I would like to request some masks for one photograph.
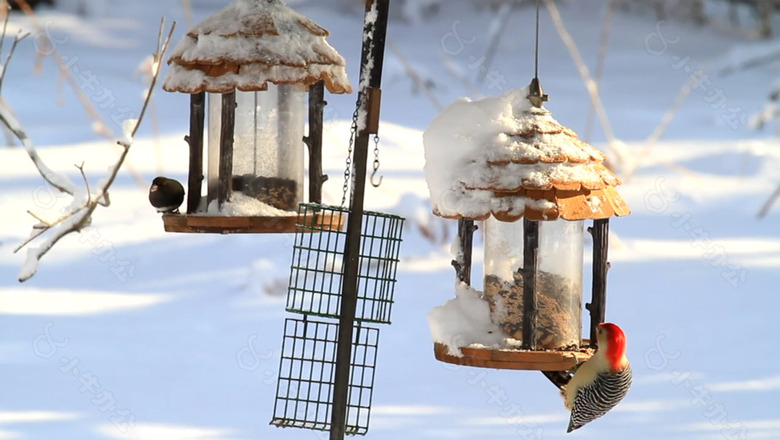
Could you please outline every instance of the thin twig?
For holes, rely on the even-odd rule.
[[[51,227],[53,225],[47,221],[30,210],[25,211],[31,216],[47,227]]]
[[[7,3],[9,2],[4,2],[5,6],[3,21],[2,36],[4,37],[7,33],[7,27],[10,17],[11,6]],[[0,37],[0,54],[2,51],[4,40],[5,39]]]
[[[768,213],[773,205],[780,196],[780,186],[778,186],[774,192],[769,198],[762,206],[761,210],[757,214],[757,218],[760,219],[764,218]]]
[[[386,42],[387,46],[391,51],[400,61],[406,73],[415,84],[424,91],[426,95],[436,108],[440,112],[444,107],[431,88],[420,76],[414,67],[391,40],[387,37]]]
[[[544,0],[546,6],[550,13],[552,19],[561,39],[566,46],[584,82],[591,101],[601,122],[602,128],[607,139],[609,148],[615,155],[619,163],[623,163],[623,154],[617,145],[615,136],[603,105],[600,98],[599,93],[598,86],[590,75],[589,71],[574,41],[566,29],[556,5],[550,0]]]
[[[480,70],[478,82],[484,85],[487,74],[491,66],[499,45],[501,39],[506,29],[507,24],[512,14],[511,13],[517,4],[517,0],[505,0],[496,13],[496,16],[491,24],[489,31],[490,35],[490,39],[485,53],[484,70]]]
[[[182,0],[183,4],[185,20],[185,26],[188,31],[192,26],[192,17],[193,17],[191,1],[189,0]]]
[[[3,70],[0,73],[0,90],[2,87],[3,81],[5,77],[7,70],[5,67],[7,67],[16,48],[19,42],[28,36],[29,36],[29,33],[22,34],[21,30],[14,39],[10,50],[5,62]]]
[[[87,196],[87,203],[91,203],[91,195],[89,183],[88,179],[84,171],[84,162],[82,161],[81,165],[73,165],[79,170],[84,182],[86,190]]]
[[[452,62],[449,56],[441,53],[440,58],[444,67],[466,88],[474,99],[480,99],[484,97],[484,96],[472,82],[466,76],[461,73],[458,69]]]
[[[88,115],[93,121],[94,131],[108,139],[114,139],[118,136],[111,130],[94,106],[89,98],[76,81],[62,57],[56,49],[54,43],[49,41],[51,45],[51,53],[49,54],[54,60],[60,70],[60,75],[67,82]],[[48,35],[43,27],[38,22],[35,13],[26,0],[17,0],[17,4],[28,17],[33,25],[41,35]],[[41,59],[45,56],[41,54]],[[44,37],[48,40],[48,36]]]
[[[75,193],[75,186],[67,176],[56,173],[47,167],[34,148],[31,141],[19,122],[11,112],[6,102],[0,102],[0,120],[19,140],[23,145],[26,151],[41,175],[45,181],[61,192],[71,195]]]
[[[144,103],[135,126],[131,134],[131,138],[134,137],[138,129],[149,104],[150,98],[157,82],[161,68],[163,63],[161,61],[168,48],[177,23],[174,20],[162,48],[158,46],[155,56],[157,63],[155,72],[150,83],[148,91],[146,95]],[[164,17],[161,21],[161,29],[165,23]]]
[[[594,81],[599,88],[603,75],[607,50],[611,28],[612,20],[614,14],[615,0],[609,0],[607,7],[607,11],[603,23],[598,55],[594,75]],[[584,138],[585,142],[590,142],[593,126],[595,114],[595,109],[593,104],[591,103],[588,114],[586,128],[586,132]]]
[[[39,236],[63,222],[74,215],[82,207],[80,207],[73,211],[69,211],[64,214],[56,220],[52,222],[44,221],[44,227],[43,228],[35,226],[33,228],[34,232],[26,239],[22,242],[14,249],[13,253],[16,253]],[[38,218],[38,216],[32,213],[30,213],[33,217]]]
[[[646,158],[652,151],[668,127],[674,119],[677,113],[684,103],[692,90],[690,80],[686,78],[673,103],[664,115],[662,119],[645,142],[645,146],[636,156],[632,163],[627,164],[623,177],[626,182],[632,177],[634,173],[641,165]],[[675,164],[689,172],[691,172],[679,165]]]

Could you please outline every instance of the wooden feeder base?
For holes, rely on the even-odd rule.
[[[442,362],[467,366],[500,369],[549,371],[571,371],[579,364],[589,359],[593,353],[593,349],[583,349],[576,351],[539,351],[512,349],[496,349],[460,347],[463,357],[452,356],[448,353],[449,349],[446,345],[439,343],[434,343],[434,350],[435,358]],[[590,342],[584,339],[581,346],[587,346]]]
[[[218,233],[222,234],[243,233],[295,233],[300,219],[297,214],[293,213],[288,216],[256,217],[241,217],[169,214],[162,215],[165,232],[194,233]],[[313,214],[308,216],[305,221],[306,225],[325,230],[342,230],[344,223],[345,215],[319,216]],[[316,232],[316,228],[310,232]]]

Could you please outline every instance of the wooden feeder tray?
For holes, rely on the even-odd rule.
[[[589,359],[593,355],[593,350],[584,348],[572,351],[556,351],[552,350],[542,351],[511,349],[500,349],[459,347],[464,356],[460,357],[451,355],[447,346],[440,343],[434,343],[434,350],[435,358],[439,361],[452,364],[476,367],[500,369],[521,370],[556,371],[571,371],[579,364]],[[589,340],[583,340],[581,346],[585,347],[589,345]]]
[[[166,214],[162,216],[165,232],[194,233],[218,233],[222,234],[243,233],[295,233],[301,220],[300,216],[296,212],[286,216],[262,216],[240,217],[195,215],[173,214]],[[306,216],[305,225],[314,227],[311,232],[322,230],[341,230],[344,225],[345,215],[339,214],[326,216],[314,214]]]

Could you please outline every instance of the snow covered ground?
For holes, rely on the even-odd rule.
[[[11,253],[33,222],[25,210],[56,219],[57,206],[21,147],[0,149],[0,393],[0,438],[47,439],[323,439],[322,433],[270,427],[284,316],[284,295],[291,251],[290,236],[168,235],[146,197],[149,183],[159,173],[183,180],[186,170],[187,97],[157,90],[153,108],[111,193],[112,207],[95,212],[92,234],[66,237],[41,263],[38,275],[23,285],[16,281],[24,255]],[[613,128],[632,159],[641,155],[649,136],[691,73],[706,68],[711,82],[693,91],[663,137],[620,191],[634,212],[613,222],[607,317],[625,329],[636,381],[626,400],[609,415],[568,436],[586,439],[666,439],[780,438],[780,371],[777,275],[780,264],[780,206],[759,222],[754,215],[780,180],[780,154],[770,132],[753,132],[738,121],[734,130],[724,118],[721,94],[735,114],[758,112],[780,68],[777,63],[731,75],[717,74],[720,68],[766,45],[677,22],[658,24],[648,16],[616,14],[601,94]],[[370,439],[481,438],[535,438],[522,427],[537,427],[536,438],[563,439],[568,415],[555,388],[539,373],[468,369],[438,363],[433,357],[426,314],[455,295],[448,247],[455,225],[432,217],[423,172],[422,132],[438,112],[404,72],[402,62],[388,50],[385,67],[381,136],[382,187],[368,188],[367,207],[405,215],[410,220],[402,249],[392,326],[382,328],[370,432]],[[184,34],[185,16],[179,2],[93,2],[92,17],[81,18],[65,0],[61,9],[42,11],[37,20],[49,30],[89,99],[115,95],[117,108],[99,110],[109,122],[119,107],[139,108],[144,85],[135,69],[154,48],[160,16],[180,21],[176,41]],[[73,164],[82,162],[96,184],[117,155],[117,148],[92,134],[90,120],[50,59],[43,59],[36,71],[38,39],[32,36],[20,44],[4,82],[2,92],[51,166],[79,180]],[[446,11],[423,23],[392,22],[388,36],[445,104],[472,94],[443,66],[446,61],[473,79],[486,48],[491,14],[472,11],[466,2],[451,2]],[[540,74],[554,118],[585,136],[589,103],[584,85],[546,13],[542,14]],[[525,87],[532,76],[532,10],[515,10],[492,67],[505,78],[480,87],[480,94],[495,95],[510,87]],[[325,167],[331,178],[324,188],[329,202],[338,202],[354,95],[329,97]],[[331,31],[330,43],[346,57],[353,85],[357,82],[361,25],[360,18],[303,1],[290,4]],[[582,0],[562,6],[561,13],[587,62],[594,64],[605,2]],[[130,278],[99,257],[107,245],[135,268]],[[124,434],[114,424],[118,410],[135,414],[135,426]],[[195,22],[214,11],[205,1],[193,1]],[[597,124],[590,142],[604,149],[606,138]],[[75,370],[91,373],[100,386],[83,385]],[[251,343],[261,362],[236,355]],[[724,263],[741,266],[746,277],[733,279]],[[30,28],[25,18],[14,16],[8,29]],[[436,244],[423,236],[420,225],[435,233]],[[145,181],[140,186],[129,172],[131,166]],[[475,279],[479,279],[481,258],[475,258]],[[665,48],[656,36],[659,28],[668,42]],[[692,234],[712,239],[694,241]]]

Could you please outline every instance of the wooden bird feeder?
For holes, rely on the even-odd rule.
[[[168,62],[171,67],[164,81],[163,90],[190,94],[190,134],[185,137],[190,149],[187,205],[186,214],[167,214],[163,216],[165,230],[170,232],[261,233],[295,232],[298,203],[304,202],[304,145],[308,145],[308,202],[321,203],[321,184],[328,178],[322,174],[322,121],[325,87],[332,93],[351,93],[352,89],[347,78],[344,58],[326,42],[327,31],[278,0],[237,0],[193,27],[175,48]],[[207,113],[208,121],[205,177],[207,182],[206,196],[201,196],[204,177],[204,122]],[[308,96],[309,134],[304,138],[306,91]],[[338,217],[327,227],[341,228],[343,221]]]
[[[469,340],[458,348],[458,356],[442,341],[436,343],[434,352],[438,360],[455,364],[504,369],[537,370],[545,372],[567,372],[590,357],[597,324],[604,321],[607,257],[608,222],[610,217],[627,215],[631,211],[614,188],[622,182],[603,164],[605,155],[580,139],[573,131],[558,123],[547,110],[534,104],[534,93],[525,88],[487,102],[459,103],[462,112],[500,107],[502,111],[497,130],[484,136],[471,154],[460,159],[463,174],[452,177],[452,184],[441,197],[436,197],[432,188],[433,211],[436,215],[459,220],[460,249],[453,264],[461,282],[470,284],[472,240],[475,220],[484,221],[484,282],[481,297],[489,305],[490,319],[504,334],[504,347],[469,346]],[[584,223],[587,219],[594,221],[589,230],[593,237],[593,298],[587,306],[590,312],[590,339],[582,339],[582,305]]]

